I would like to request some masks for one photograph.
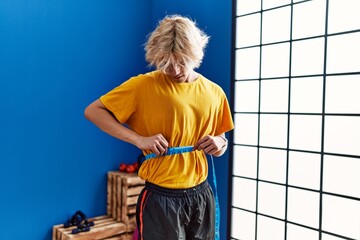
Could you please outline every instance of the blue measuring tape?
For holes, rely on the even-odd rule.
[[[175,147],[169,148],[167,149],[167,153],[163,155],[160,156],[163,156],[177,154],[179,154],[193,151],[193,146],[186,146],[182,147]],[[155,153],[150,153],[152,154],[148,154],[145,156],[145,160],[157,157]]]
[[[210,155],[212,164],[213,179],[215,203],[215,240],[220,240],[220,208],[218,199],[217,188],[217,183],[215,169],[213,157],[214,156]],[[160,156],[174,155],[172,154],[179,154],[193,151],[193,146],[183,146],[181,147],[176,147],[168,148],[166,154]],[[148,154],[145,156],[145,160],[146,160],[157,157],[155,153],[150,153],[152,154]]]

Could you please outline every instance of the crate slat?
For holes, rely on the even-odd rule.
[[[93,240],[102,239],[113,236],[128,232],[127,231],[128,227],[125,223],[114,221],[112,217],[104,216],[96,217],[94,221],[95,225],[90,227],[90,231],[86,232],[82,232],[77,234],[72,234],[72,230],[77,228],[75,226],[67,228],[57,228],[57,240]],[[93,221],[93,219],[89,219],[89,221]]]
[[[92,227],[90,231],[76,234],[70,234],[66,236],[66,240],[93,240],[102,239],[116,235],[126,232],[127,228],[126,224],[119,222],[114,221],[113,223],[102,226],[95,227]]]
[[[144,187],[144,185],[139,185],[141,186],[132,187],[128,189],[127,194],[129,196],[139,195]]]
[[[107,177],[107,215],[110,216],[111,216],[112,212],[112,175],[108,174]]]

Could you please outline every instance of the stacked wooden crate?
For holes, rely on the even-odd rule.
[[[136,226],[136,206],[138,198],[140,193],[144,187],[145,182],[135,174],[124,173],[116,171],[111,171],[113,172],[108,172],[107,207],[107,215],[113,217],[114,220],[122,222],[127,224],[129,232],[133,231]]]
[[[145,182],[135,174],[124,173],[117,171],[109,171],[107,177],[108,180],[107,185],[107,215],[97,217],[88,219],[88,221],[92,221],[96,224],[90,228],[90,231],[76,234],[71,233],[73,229],[77,228],[76,226],[67,228],[63,228],[63,224],[53,226],[53,234],[52,239],[55,240],[131,240],[132,238],[133,232],[136,226],[136,204],[139,195],[144,186]]]

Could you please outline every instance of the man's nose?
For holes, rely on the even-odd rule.
[[[174,65],[173,68],[175,75],[178,75],[181,71],[181,67],[177,65]]]

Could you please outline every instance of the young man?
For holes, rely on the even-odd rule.
[[[221,156],[227,148],[226,132],[233,129],[233,123],[230,110],[226,96],[221,88],[194,70],[200,66],[209,37],[197,27],[195,23],[188,18],[177,15],[172,15],[164,18],[150,35],[145,47],[148,64],[154,66],[157,70],[133,77],[89,105],[85,111],[85,117],[105,132],[116,138],[134,145],[143,151],[144,155],[152,153],[157,157],[145,161],[139,170],[139,176],[146,181],[146,185],[139,198],[137,209],[137,220],[140,239],[151,240],[194,239],[214,239],[215,209],[213,192],[207,182],[208,170],[206,155]],[[166,155],[168,148],[193,145],[193,151],[179,154]]]

